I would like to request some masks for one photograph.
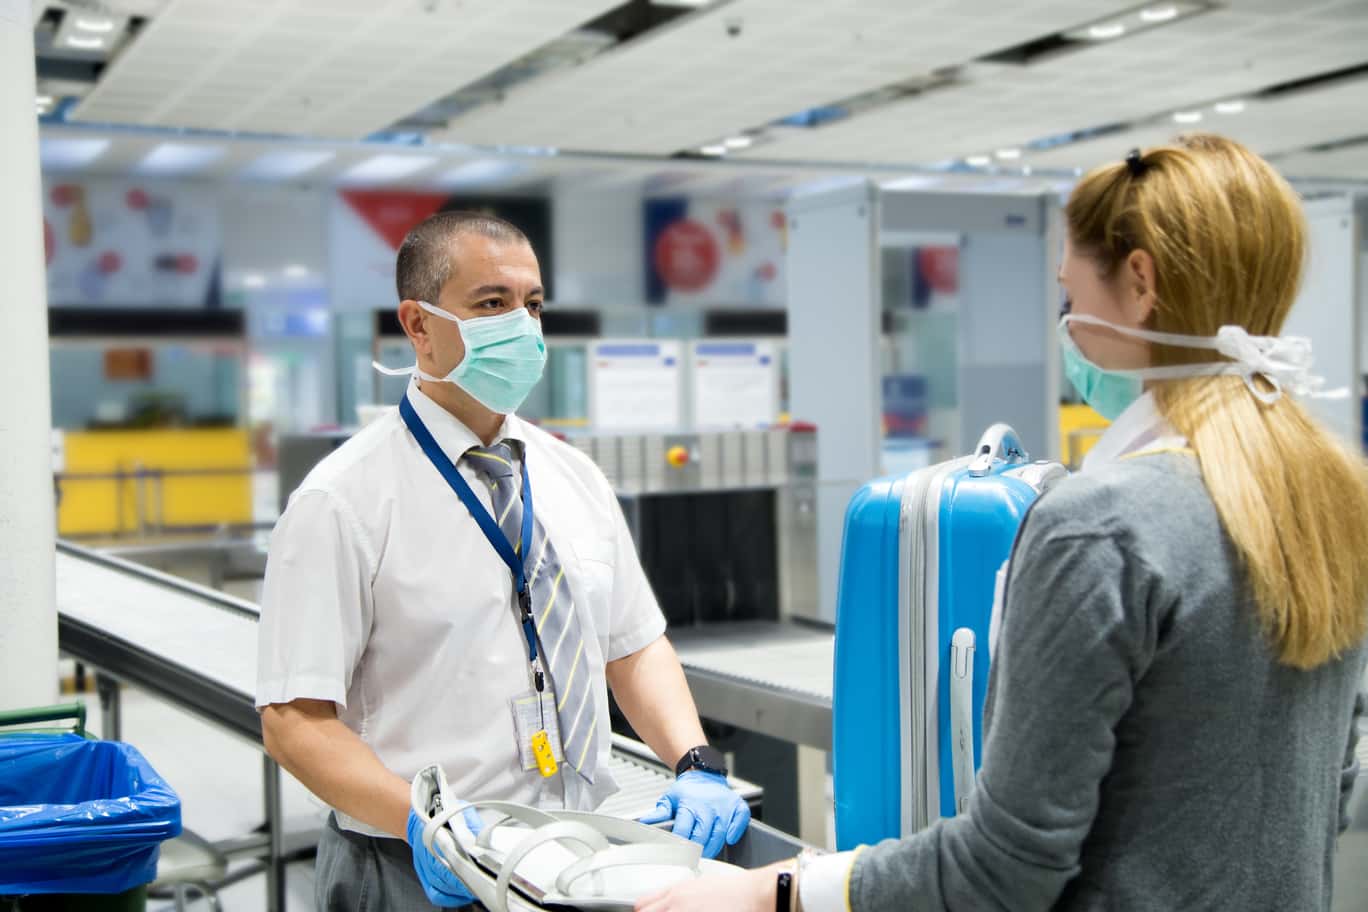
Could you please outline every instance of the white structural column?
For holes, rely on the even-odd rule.
[[[0,183],[0,392],[0,594],[0,710],[53,703],[57,694],[57,635],[55,601],[55,530],[50,438],[50,403],[46,296],[35,94],[34,49],[29,0],[0,0]]]
[[[882,432],[882,396],[880,380],[881,278],[878,245],[879,206],[876,188],[862,180],[845,185],[798,196],[788,204],[789,234],[787,262],[789,362],[791,411],[795,419],[815,423],[818,429],[817,494],[819,617],[834,623],[845,514],[850,498],[861,486],[879,475]]]
[[[1307,257],[1299,296],[1281,333],[1311,339],[1314,359],[1314,373],[1325,378],[1327,389],[1347,388],[1351,395],[1340,399],[1314,399],[1306,401],[1308,409],[1356,450],[1362,443],[1362,413],[1358,299],[1360,255],[1358,214],[1353,196],[1331,195],[1305,202],[1308,231]]]

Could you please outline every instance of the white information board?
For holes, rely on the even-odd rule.
[[[597,430],[677,430],[683,427],[681,408],[682,376],[680,342],[671,340],[601,340],[591,344],[589,362],[589,409],[591,426]]]
[[[694,411],[694,427],[698,430],[714,430],[767,427],[776,423],[779,411],[779,368],[776,347],[770,340],[704,340],[691,343],[692,384]]]

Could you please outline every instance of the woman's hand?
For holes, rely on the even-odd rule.
[[[774,912],[776,900],[776,886],[778,873],[793,864],[789,862],[754,870],[706,876],[679,884],[663,892],[638,901],[635,908],[639,912],[740,912]]]

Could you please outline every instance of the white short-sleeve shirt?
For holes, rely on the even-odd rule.
[[[304,698],[337,703],[340,718],[399,776],[410,779],[427,764],[440,763],[458,797],[593,809],[618,789],[607,769],[612,735],[606,723],[598,728],[599,763],[592,786],[571,771],[548,781],[519,765],[511,700],[531,688],[527,648],[516,614],[511,573],[458,498],[421,450],[395,409],[376,420],[320,463],[296,490],[272,536],[262,599],[256,703],[257,707]],[[641,567],[615,494],[597,466],[585,454],[511,415],[498,436],[523,442],[536,515],[557,550],[585,632],[585,668],[593,674],[599,719],[609,718],[604,664],[637,652],[664,634],[665,621]],[[417,414],[489,509],[491,491],[460,458],[480,442],[471,431],[413,384],[407,392]],[[342,827],[374,835],[378,832],[339,812]]]

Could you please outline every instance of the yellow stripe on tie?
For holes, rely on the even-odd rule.
[[[506,466],[511,470],[514,468],[513,464],[507,460],[493,454],[480,452],[471,450],[466,455],[494,461],[498,462]]]
[[[498,522],[501,527],[511,511],[514,504],[518,502],[517,497],[511,497],[498,521]]]
[[[564,743],[572,740],[574,732],[589,700],[591,695],[589,689],[586,689],[585,694],[580,706],[568,731],[562,733],[562,739]]]
[[[553,583],[553,590],[545,610],[537,625],[537,630],[540,633],[543,626],[549,616],[558,595],[560,585],[564,575],[564,568],[562,568]]]
[[[588,749],[593,742],[593,735],[596,728],[597,720],[596,718],[586,735],[585,744],[577,763],[576,762],[575,767],[578,771],[583,769],[584,760],[587,754]]]
[[[572,663],[572,668],[565,684],[565,693],[557,708],[557,713],[564,709],[565,704],[569,697],[572,683],[578,667],[578,663],[582,655],[583,645],[583,640],[581,640],[575,657]]]
[[[561,635],[558,638],[551,652],[550,664],[554,665],[555,659],[559,652],[559,649],[571,626],[571,624],[567,622],[563,627]],[[573,612],[573,604],[572,609]]]

